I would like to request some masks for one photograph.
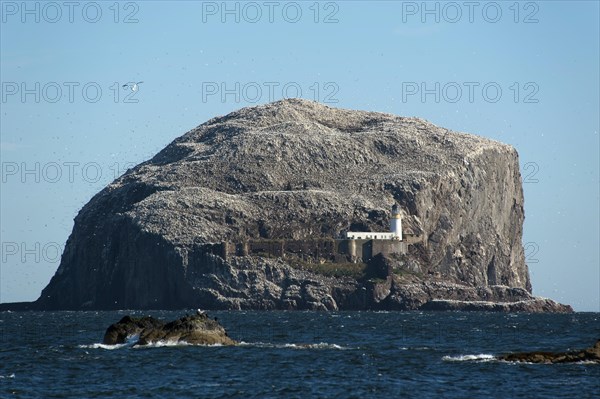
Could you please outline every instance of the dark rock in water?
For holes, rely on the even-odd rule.
[[[112,345],[125,343],[128,337],[139,335],[142,331],[147,330],[159,329],[163,327],[165,323],[152,317],[133,318],[129,315],[125,316],[118,322],[109,326],[104,336],[103,343]]]
[[[127,316],[124,317],[118,322],[109,326],[104,336],[103,343],[110,345],[125,343],[128,338],[134,336],[140,336],[135,345],[146,345],[158,342],[183,342],[191,344],[212,345],[234,345],[236,342],[227,336],[225,329],[215,320],[211,319],[205,314],[197,314],[190,316],[186,316],[180,319],[167,323],[156,319],[152,317],[134,318]]]
[[[462,284],[440,281],[417,281],[410,283],[395,277],[389,285],[389,294],[380,308],[386,309],[405,310],[415,309],[433,311],[481,311],[504,312],[521,312],[542,313],[546,312],[569,313],[573,311],[570,306],[560,304],[548,299],[533,296],[526,289],[494,285],[485,287],[479,286],[474,287]]]
[[[41,309],[175,309],[195,307],[215,309],[417,309],[434,299],[500,302],[531,300],[531,287],[522,244],[523,198],[518,156],[514,147],[478,136],[450,131],[420,119],[370,112],[336,109],[310,101],[291,99],[244,109],[210,120],[178,138],[151,159],[132,168],[93,197],[78,213],[58,270],[34,306]],[[239,256],[247,239],[282,240],[335,239],[356,228],[374,231],[388,231],[391,204],[399,204],[405,235],[419,238],[402,257],[375,260],[368,265],[352,264],[347,265],[264,256]],[[216,250],[223,241],[238,249],[231,257]],[[548,301],[543,311],[564,311],[565,307]]]
[[[551,300],[544,298],[538,298],[525,294],[524,299],[513,302],[496,302],[473,300],[459,300],[437,299],[430,300],[420,307],[421,310],[450,311],[481,311],[504,312],[518,312],[541,313],[547,312],[564,313],[569,313],[573,311],[571,307],[567,305],[559,304]]]
[[[560,363],[587,362],[600,363],[600,340],[598,340],[594,346],[586,349],[566,352],[560,352],[556,353],[550,352],[528,352],[507,354],[499,356],[498,359],[501,360],[515,362],[542,363]]]

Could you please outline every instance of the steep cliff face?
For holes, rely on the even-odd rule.
[[[419,119],[378,113],[335,109],[310,101],[291,99],[251,108],[245,108],[222,117],[214,118],[175,140],[149,161],[140,164],[99,192],[78,214],[58,270],[36,304],[42,307],[78,309],[207,307],[216,308],[354,309],[384,307],[404,309],[417,308],[433,299],[448,299],[457,286],[473,293],[468,300],[481,299],[481,287],[514,287],[521,294],[512,296],[511,301],[533,301],[522,244],[523,198],[517,151],[510,146],[481,137],[450,131]],[[353,228],[387,231],[391,204],[401,205],[405,232],[424,237],[402,260],[389,260],[398,272],[379,285],[349,277],[334,277],[296,268],[284,259],[237,257],[225,260],[205,252],[205,245],[222,241],[239,242],[248,238],[336,238]],[[419,284],[424,295],[407,294],[405,283]],[[485,300],[500,300],[500,288],[492,290]]]

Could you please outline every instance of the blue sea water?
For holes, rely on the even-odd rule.
[[[99,397],[132,398],[226,397],[237,398],[375,398],[379,397],[470,398],[600,398],[600,364],[545,365],[508,363],[495,360],[493,355],[513,351],[578,349],[590,346],[600,337],[600,313],[550,314],[517,314],[450,312],[211,312],[227,329],[230,336],[243,343],[235,347],[167,345],[139,348],[130,345],[106,346],[101,344],[105,329],[126,314],[149,315],[169,320],[184,316],[184,311],[117,311],[113,312],[0,312],[0,398],[90,398]]]

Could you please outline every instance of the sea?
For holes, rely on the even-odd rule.
[[[128,314],[136,316],[150,315],[166,320],[173,320],[187,314],[182,311],[43,312],[0,312],[0,398],[411,398],[600,398],[600,365],[587,363],[565,364],[530,364],[503,362],[496,359],[496,355],[516,351],[562,351],[592,346],[600,336],[600,313],[551,314],[455,312],[378,312],[220,311],[208,312],[227,329],[229,336],[240,342],[238,346],[199,346],[161,342],[145,347],[134,347],[134,339],[125,344],[111,346],[101,344],[106,327]]]

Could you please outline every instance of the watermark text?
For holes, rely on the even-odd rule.
[[[536,2],[486,2],[474,1],[454,2],[456,1],[444,2],[438,1],[432,2],[420,1],[422,2],[411,1],[406,2],[402,2],[402,22],[404,23],[417,21],[423,23],[458,23],[462,22],[473,23],[477,22],[498,23],[504,20],[509,20],[515,23],[522,23],[529,24],[538,23],[539,4]]]
[[[515,103],[524,103],[528,104],[539,103],[538,95],[540,90],[539,85],[534,82],[514,82],[509,85],[504,85],[494,81],[482,82],[474,81],[458,82],[454,81],[448,82],[423,82],[402,82],[401,90],[402,102],[420,101],[422,103],[429,103],[427,102],[439,103],[443,102],[448,103],[473,103],[477,102],[496,103],[500,101],[503,97],[507,97]]]
[[[270,102],[274,101],[279,98],[302,98],[306,95],[309,98],[324,103],[335,103],[339,102],[337,95],[340,89],[337,83],[333,82],[314,82],[309,85],[305,85],[295,82],[202,82],[202,102],[206,103],[210,100],[215,100],[223,103],[228,102],[239,103],[243,102],[247,103]]]
[[[47,23],[54,24],[63,22],[70,23],[82,22],[87,23],[98,23],[102,21],[110,21],[116,23],[138,23],[139,4],[136,2],[90,2],[68,1],[59,2],[53,1],[48,2],[44,1],[2,1],[0,5],[1,19],[2,23]]]
[[[303,21],[311,21],[315,23],[333,24],[339,22],[339,4],[336,2],[288,2],[270,1],[258,2],[252,1],[248,2],[236,1],[231,2],[219,1],[204,1],[202,4],[202,23],[216,22],[223,23],[275,23],[279,22],[292,23],[297,23]]]

